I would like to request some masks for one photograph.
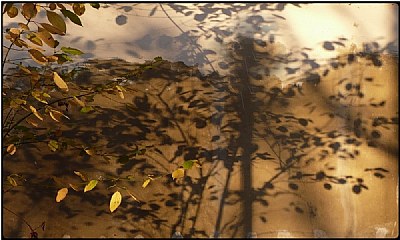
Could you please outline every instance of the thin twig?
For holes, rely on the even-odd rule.
[[[204,57],[207,61],[213,71],[216,72],[216,71],[211,63],[211,62],[206,55],[199,46],[198,47],[189,35],[189,39],[193,46],[197,46],[195,47],[204,55]],[[161,3],[159,4],[161,8],[165,14],[176,27],[183,33],[185,33],[181,27],[172,19],[163,7]]]

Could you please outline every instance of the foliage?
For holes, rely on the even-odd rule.
[[[92,105],[94,96],[112,94],[124,99],[125,88],[117,81],[87,86],[81,85],[73,81],[74,76],[82,69],[76,68],[70,71],[61,71],[62,66],[69,63],[73,63],[74,58],[85,53],[78,49],[68,46],[60,46],[58,38],[67,34],[67,20],[79,26],[83,26],[80,18],[88,5],[96,9],[101,8],[99,3],[69,3],[65,4],[59,3],[8,3],[4,5],[3,14],[15,19],[20,13],[26,22],[18,22],[18,27],[6,29],[5,38],[9,44],[6,48],[5,56],[2,63],[2,71],[8,65],[16,66],[4,80],[9,86],[3,88],[3,111],[7,114],[3,120],[3,149],[7,150],[3,154],[14,155],[22,145],[30,143],[44,144],[53,152],[71,149],[78,150],[89,156],[101,155],[105,159],[109,159],[110,155],[106,153],[100,153],[75,139],[62,136],[62,126],[69,120],[68,109],[70,105],[76,106],[81,114],[91,114],[96,112],[96,106]],[[94,189],[101,180],[110,182],[109,188],[115,187],[123,190],[136,201],[140,201],[125,187],[117,182],[123,180],[130,182],[136,180],[130,175],[126,177],[116,176],[101,177],[97,179],[89,179],[84,172],[75,171],[74,173],[82,179],[81,184],[68,183],[57,177],[52,177],[59,190],[56,195],[56,202],[61,202],[67,197],[69,188],[79,192],[84,185],[83,192],[88,192]],[[137,156],[145,154],[145,149],[138,148],[127,155],[117,156],[117,161],[122,164],[126,164]],[[139,69],[130,75],[140,76],[144,71],[151,69],[159,63],[163,61],[161,57],[157,57],[153,60],[141,65]],[[110,211],[115,212],[122,200],[120,191],[115,191],[110,200]],[[31,64],[21,61],[22,59],[10,59],[12,52],[23,52],[32,60]],[[12,188],[22,185],[15,179],[23,177],[15,173],[7,176],[7,181]],[[183,177],[184,170],[177,169],[172,175],[174,179]],[[153,180],[160,178],[149,176],[143,183],[143,189]],[[38,16],[40,12],[45,12],[48,22],[42,22]],[[189,169],[196,162],[190,163],[184,162],[185,169]],[[15,87],[15,81],[22,81],[22,87]],[[44,135],[42,129],[46,129]],[[179,174],[173,174],[180,170]]]

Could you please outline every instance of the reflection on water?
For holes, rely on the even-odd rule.
[[[117,81],[127,90],[122,99],[116,95],[104,94],[96,96],[91,104],[96,110],[88,114],[81,114],[77,105],[59,106],[70,118],[61,128],[61,138],[71,138],[91,148],[96,154],[89,156],[71,148],[63,151],[51,152],[46,145],[28,144],[13,155],[3,156],[4,176],[17,172],[29,179],[25,186],[5,193],[3,203],[35,226],[46,220],[46,230],[41,233],[43,237],[60,237],[67,234],[73,237],[131,237],[140,235],[146,237],[346,237],[375,236],[387,228],[387,236],[396,235],[396,201],[398,142],[398,101],[397,56],[382,54],[388,45],[365,44],[368,51],[351,48],[346,40],[329,39],[320,45],[328,52],[345,44],[349,49],[324,62],[313,57],[309,48],[293,50],[276,41],[267,28],[265,36],[234,35],[231,40],[223,38],[233,32],[216,27],[210,34],[223,39],[217,52],[203,47],[202,43],[186,35],[184,46],[190,46],[185,54],[198,60],[200,48],[204,61],[178,61],[160,60],[152,68],[136,74],[141,65],[118,59],[105,60],[89,59],[78,69],[74,67],[64,69],[65,73],[70,73],[70,81],[85,86]],[[92,179],[107,175],[116,176],[133,175],[135,180],[127,186],[141,202],[135,201],[125,194],[121,205],[112,215],[108,210],[109,199],[112,193],[105,185],[85,194],[71,191],[66,199],[60,203],[53,201],[57,190],[48,176],[53,175],[71,182],[77,181],[74,171],[87,172]],[[152,4],[149,15],[180,13],[191,17],[202,27],[212,20],[213,14],[220,13],[229,17],[240,10],[247,10],[257,14],[259,9],[273,12],[278,19],[286,19],[278,13],[285,9],[285,5],[250,4],[232,4],[220,9],[211,3],[206,5]],[[170,173],[186,160],[199,160],[202,166],[186,171],[185,178],[174,181],[169,174],[151,182],[145,189],[141,185],[148,175],[161,176]],[[5,236],[25,237],[28,230],[21,219],[5,211],[4,220]],[[116,17],[117,25],[125,26],[131,19],[122,17],[134,12],[135,7],[118,5],[117,10],[126,12]],[[140,48],[139,55],[152,47],[154,34],[150,31],[137,44]],[[268,19],[255,15],[247,20],[247,29],[263,31],[259,27]],[[167,49],[174,48],[177,39],[163,35],[159,43]],[[5,88],[25,90],[22,82],[6,80]],[[132,158],[124,159],[137,147],[147,151]],[[208,65],[219,70],[205,74],[201,68]],[[206,56],[221,54],[225,57],[217,61]],[[201,13],[189,13],[192,7],[200,9]],[[51,127],[51,120],[45,120],[46,127]],[[47,129],[38,129],[38,136]],[[111,155],[104,159],[104,153]]]

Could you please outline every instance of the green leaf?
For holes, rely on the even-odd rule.
[[[68,10],[64,9],[61,10],[61,11],[64,16],[68,18],[74,23],[80,26],[82,26],[82,24],[80,18],[74,13]]]
[[[98,181],[99,180],[92,180],[85,186],[84,191],[85,192],[92,190],[96,185],[97,185]]]
[[[41,46],[43,45],[42,40],[35,35],[36,34],[31,33],[29,34],[27,34],[27,38],[33,43],[37,45]]]
[[[49,21],[52,25],[58,29],[63,33],[65,34],[66,32],[66,25],[63,18],[59,15],[56,13],[52,11],[46,11],[47,15],[47,17]]]
[[[183,168],[186,169],[191,169],[195,162],[197,162],[197,160],[188,160],[183,163]]]
[[[90,3],[90,7],[91,6],[94,8],[99,9],[100,8],[100,4],[98,3]]]
[[[110,211],[113,212],[118,208],[122,201],[122,197],[120,192],[118,191],[116,191],[112,196],[110,202]]]
[[[62,64],[68,61],[72,61],[72,60],[68,55],[63,53],[64,54],[54,54],[54,57],[55,55],[58,59],[57,60],[58,64]]]
[[[58,150],[57,149],[59,148],[59,146],[58,142],[54,140],[50,140],[48,144],[48,146],[51,150],[52,151],[54,152]]]
[[[69,47],[62,47],[61,50],[66,53],[68,53],[74,55],[80,55],[84,53],[78,49],[73,48]]]
[[[94,110],[94,108],[90,106],[84,106],[86,107],[82,107],[80,111],[82,113],[87,113]]]

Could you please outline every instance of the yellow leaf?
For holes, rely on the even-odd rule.
[[[68,87],[66,83],[64,81],[57,73],[58,72],[53,72],[53,79],[56,85],[62,90],[67,92],[68,91]]]
[[[28,51],[32,59],[36,62],[43,65],[47,63],[48,61],[46,57],[39,51],[35,49],[29,49]]]
[[[30,106],[30,108],[33,113],[36,117],[42,121],[43,121],[43,119],[37,111],[33,106]]]
[[[53,37],[48,30],[40,27],[38,27],[38,31],[35,35],[42,39],[42,41],[46,43],[49,47],[54,48],[58,45],[57,44]]]
[[[17,16],[18,14],[18,8],[17,8],[14,6],[12,6],[9,10],[8,8],[7,15],[11,18],[13,18]]]
[[[18,29],[16,28],[10,28],[9,32],[13,33],[12,34],[18,35],[22,32]]]
[[[42,40],[33,33],[31,33],[27,35],[28,40],[29,40],[33,43],[39,46],[42,46],[43,45]]]
[[[31,71],[27,68],[21,65],[19,65],[19,69],[28,74],[31,74]]]
[[[85,107],[85,103],[77,98],[78,97],[73,96],[73,98],[77,104],[81,106],[81,107]]]
[[[54,140],[50,140],[48,144],[48,146],[51,150],[52,151],[54,152],[58,150],[57,149],[59,148],[59,146],[58,142]]]
[[[56,202],[60,202],[61,201],[65,198],[68,193],[68,188],[63,188],[59,190],[56,197]]]
[[[87,181],[88,180],[86,176],[80,172],[76,171],[73,172],[80,177],[83,181]]]
[[[55,34],[64,35],[66,34],[54,26],[50,24],[46,23],[40,23],[40,25],[50,33]]]
[[[83,15],[84,11],[85,13],[85,8],[84,4],[78,3],[74,3],[73,6],[73,10],[75,14],[79,16]]]
[[[129,195],[136,201],[140,203],[140,201],[131,193],[127,190],[126,190]]]
[[[127,91],[122,87],[120,86],[116,86],[118,93],[121,99],[124,99],[124,96],[123,91]]]
[[[16,148],[14,144],[10,144],[7,148],[7,152],[11,155],[12,155],[16,152]]]
[[[33,126],[36,127],[38,127],[38,124],[35,122],[31,120],[27,119],[26,118],[26,122],[27,122]]]
[[[57,122],[59,122],[59,120],[61,117],[62,116],[63,116],[68,119],[70,119],[69,117],[58,111],[53,109],[50,109],[49,114],[51,118]]]
[[[28,26],[29,25],[27,25],[23,23],[18,23],[18,25],[21,29],[29,31],[30,30]]]
[[[14,178],[10,177],[12,176],[7,176],[7,179],[10,184],[15,187],[19,186],[18,185]]]
[[[14,43],[16,45],[21,48],[24,47],[29,48],[28,44],[23,40],[18,38]]]
[[[183,168],[179,168],[175,170],[172,174],[172,178],[175,179],[181,178],[184,177],[184,170]]]
[[[97,185],[98,181],[99,180],[92,180],[85,186],[84,191],[85,192],[92,190],[96,185]]]
[[[150,183],[151,179],[146,179],[148,180],[145,180],[142,186],[144,188],[146,188],[149,183]]]
[[[93,156],[94,154],[93,150],[89,149],[84,149],[84,150],[89,156]]]
[[[47,101],[42,98],[43,93],[36,91],[32,91],[31,93],[34,98],[39,101],[43,103],[48,104]]]
[[[118,208],[122,201],[122,197],[120,192],[118,191],[116,191],[112,196],[110,202],[110,211],[113,212]]]
[[[58,59],[58,57],[53,55],[52,56],[48,56],[45,58],[47,58],[49,62],[56,62]]]
[[[78,191],[79,191],[79,187],[76,185],[70,183],[69,185],[73,190]]]

